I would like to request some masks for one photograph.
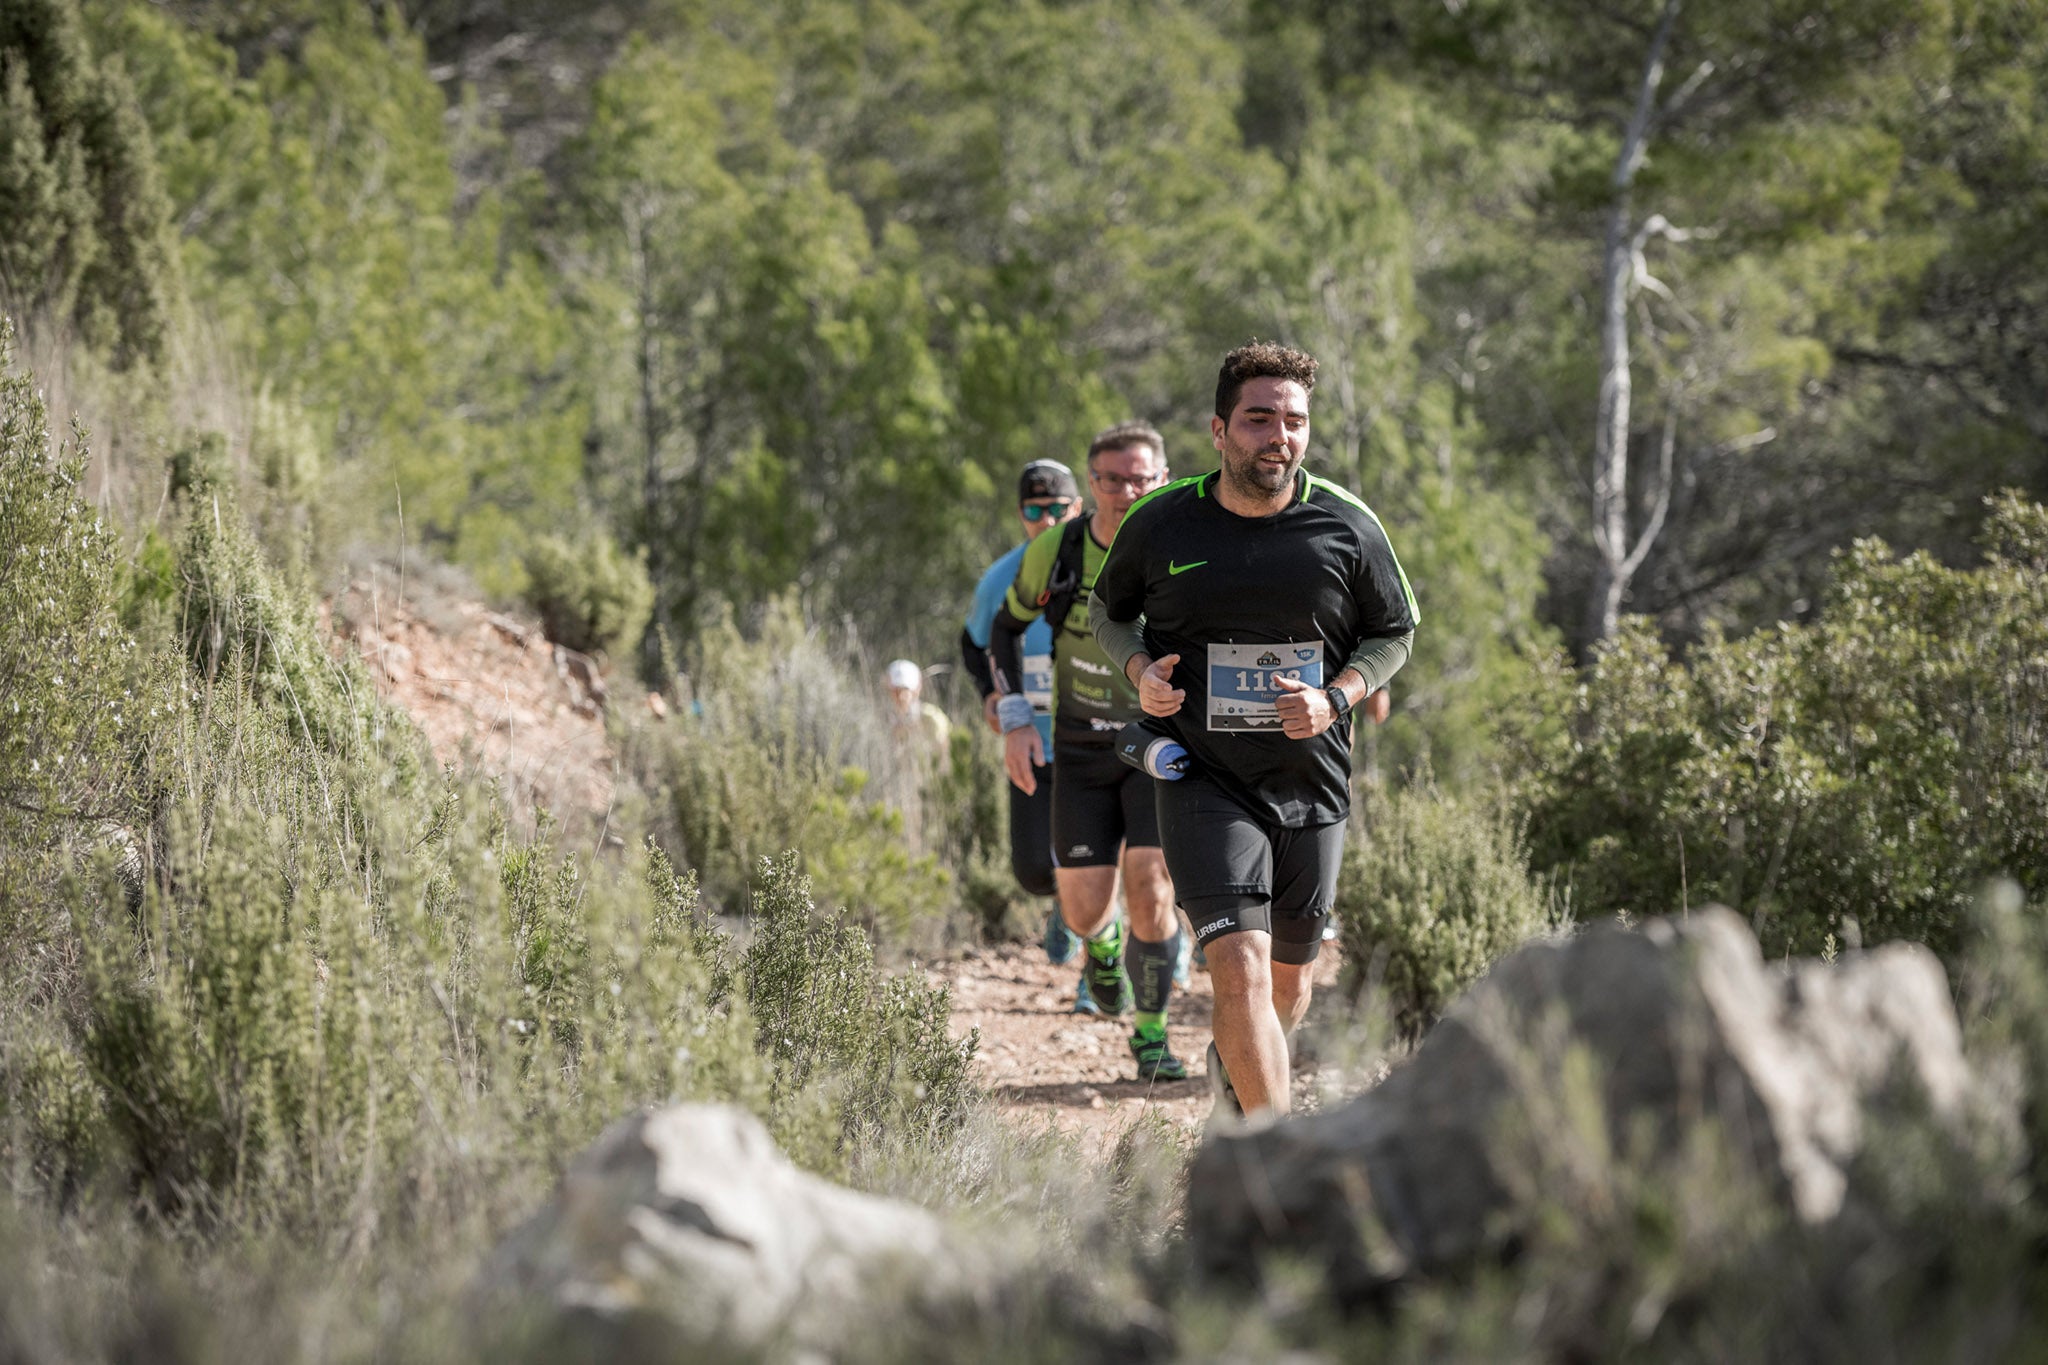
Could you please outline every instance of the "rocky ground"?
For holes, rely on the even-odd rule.
[[[1054,967],[1038,945],[1006,944],[961,952],[929,968],[953,990],[953,1033],[981,1030],[976,1076],[1001,1106],[1021,1121],[1050,1124],[1064,1130],[1112,1136],[1149,1108],[1188,1129],[1198,1129],[1211,1107],[1202,1058],[1209,1037],[1210,995],[1207,974],[1196,970],[1189,990],[1176,992],[1170,1013],[1169,1035],[1174,1051],[1189,1063],[1189,1081],[1150,1083],[1138,1080],[1127,1044],[1131,1021],[1072,1014],[1079,961]]]
[[[388,565],[368,565],[359,570],[325,606],[337,652],[354,650],[367,665],[382,695],[408,713],[425,735],[440,764],[495,779],[516,816],[527,819],[541,805],[573,824],[586,817],[599,824],[612,804],[616,764],[602,717],[608,693],[597,662],[548,643],[537,624],[498,613],[425,575],[402,576]],[[637,694],[614,702],[640,702]]]
[[[963,951],[928,968],[953,991],[953,1027],[956,1037],[978,1027],[981,1033],[976,1078],[1018,1122],[1051,1125],[1107,1144],[1141,1115],[1152,1110],[1193,1135],[1205,1125],[1211,1105],[1203,1056],[1210,1036],[1211,992],[1206,972],[1196,969],[1187,990],[1174,993],[1168,1032],[1175,1052],[1188,1062],[1190,1080],[1156,1084],[1139,1081],[1126,1044],[1130,1021],[1071,1014],[1078,963],[1053,966],[1038,945],[1007,944]],[[1326,997],[1337,976],[1338,955],[1332,943],[1318,959],[1316,980]],[[1306,1062],[1295,1078],[1298,1103],[1314,1105],[1316,1088]]]

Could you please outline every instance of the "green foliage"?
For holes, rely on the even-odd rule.
[[[1459,796],[1427,783],[1366,800],[1354,809],[1355,834],[1348,841],[1335,911],[1343,934],[1345,986],[1354,998],[1370,989],[1406,1038],[1419,1038],[1459,993],[1481,976],[1499,958],[1533,938],[1562,931],[1567,919],[1552,889],[1529,873],[1520,819],[1500,795]]]
[[[185,230],[182,246],[194,292],[236,354],[254,361],[272,397],[305,408],[317,429],[332,433],[325,479],[297,496],[322,502],[330,535],[390,537],[398,529],[436,544],[494,592],[516,592],[525,538],[559,526],[560,509],[573,504],[583,409],[555,383],[569,335],[511,203],[524,191],[520,184],[465,197],[459,192],[442,100],[414,37],[356,5],[319,5],[306,17],[290,50],[242,76],[229,50],[150,5],[112,5],[97,21],[132,69]]]
[[[106,348],[120,365],[160,359],[181,289],[170,212],[150,135],[120,59],[95,56],[74,0],[8,0],[0,9],[0,248],[0,280],[32,322],[76,326],[89,342]]]
[[[697,640],[689,691],[674,721],[646,738],[648,748],[638,759],[650,789],[662,793],[688,864],[699,870],[707,895],[735,907],[761,859],[795,849],[821,903],[856,915],[896,943],[927,934],[944,920],[948,875],[923,842],[921,771],[915,755],[899,749],[879,708],[875,687],[855,678],[786,600],[771,607],[751,640],[727,618],[714,621]]]
[[[949,993],[910,974],[886,978],[875,970],[869,935],[840,915],[819,915],[797,855],[790,853],[760,863],[750,905],[751,940],[740,964],[760,1050],[775,1063],[771,1100],[784,1108],[813,1081],[835,1075],[839,1078],[835,1102],[843,1142],[910,1139],[940,1133],[959,1122],[973,1093],[968,1068],[978,1042],[978,1031],[957,1044],[948,1035]]]
[[[53,468],[26,379],[7,381],[4,586],[53,595],[26,604],[7,640],[65,650],[63,693],[16,657],[24,709],[35,702],[42,731],[71,745],[98,732],[97,795],[46,778],[31,751],[9,749],[8,795],[40,794],[39,819],[80,824],[84,813],[47,804],[95,795],[150,817],[98,860],[10,837],[0,847],[8,914],[0,918],[0,1164],[52,1189],[129,1188],[158,1213],[196,1227],[290,1227],[329,1240],[486,1209],[497,1219],[533,1196],[561,1158],[635,1104],[714,1097],[762,1112],[797,1154],[839,1170],[852,1147],[898,1130],[943,1133],[967,1102],[966,1049],[947,1039],[944,994],[877,973],[866,938],[839,925],[792,963],[767,933],[742,963],[697,902],[695,881],[651,850],[643,868],[592,865],[557,850],[545,825],[532,839],[513,836],[493,794],[426,776],[410,726],[376,702],[366,679],[320,652],[307,606],[263,561],[227,498],[201,480],[171,568],[189,659],[165,658],[182,682],[117,730],[85,724],[132,676],[134,646],[114,615],[117,574],[63,467]],[[778,1051],[817,985],[841,987],[823,1052]],[[790,863],[769,890],[810,906]],[[789,995],[793,970],[817,979]],[[68,548],[69,576],[48,565]]]
[[[1828,936],[1921,940],[1945,952],[1956,947],[1960,914],[1988,877],[2012,876],[2032,895],[2048,876],[2048,752],[2041,741],[2048,712],[2048,558],[2041,551],[2048,512],[2009,495],[1996,503],[1985,531],[1986,562],[1978,569],[1947,569],[1923,554],[1899,559],[1878,542],[1862,542],[1843,556],[1820,617],[1732,643],[1711,637],[1680,668],[1639,624],[1604,651],[1574,695],[1546,694],[1569,715],[1568,732],[1530,741],[1532,857],[1570,883],[1581,914],[1666,912],[1689,902],[1720,900],[1749,915],[1770,951],[1819,952]]]
[[[15,850],[24,863],[0,883],[0,932],[12,937],[26,926],[14,917],[46,871],[43,854],[94,837],[103,825],[131,818],[137,803],[129,786],[123,741],[165,704],[115,616],[116,535],[79,497],[85,452],[52,449],[45,407],[28,376],[12,373],[11,333],[0,322],[0,849]],[[31,945],[20,940],[0,944],[0,962]]]
[[[528,579],[527,600],[540,615],[548,639],[586,653],[618,654],[637,645],[650,616],[654,595],[642,557],[624,553],[610,537],[599,531],[572,538],[553,535],[539,537],[527,550],[524,565]]]
[[[233,679],[290,720],[314,751],[350,758],[371,745],[383,747],[395,765],[386,776],[411,785],[425,764],[422,747],[406,720],[380,700],[358,659],[337,660],[323,644],[311,601],[284,581],[269,563],[238,513],[230,491],[202,481],[185,508],[186,524],[176,561],[181,584],[178,621],[185,653],[200,678],[211,684]]]
[[[1005,941],[1028,937],[1038,929],[1026,916],[1042,913],[1043,902],[1022,892],[1011,869],[1008,830],[1010,789],[1000,740],[981,725],[960,724],[951,729],[947,759],[925,796],[926,832],[937,844],[942,862],[949,871],[966,924],[985,941]]]

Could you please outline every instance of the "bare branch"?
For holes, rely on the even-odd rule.
[[[1650,515],[1639,537],[1621,566],[1620,573],[1625,580],[1632,577],[1640,567],[1663,528],[1669,511],[1673,482],[1675,435],[1679,404],[1676,395],[1668,397],[1659,448],[1659,474]]]
[[[1717,69],[1712,59],[1704,59],[1665,103],[1655,116],[1659,125],[1667,124],[1676,118],[1699,90]]]

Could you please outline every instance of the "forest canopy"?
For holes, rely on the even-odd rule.
[[[0,281],[29,355],[120,366],[158,420],[107,431],[105,496],[145,504],[164,448],[214,428],[228,460],[280,492],[316,561],[351,540],[411,537],[508,597],[524,590],[542,536],[607,537],[646,567],[655,596],[643,664],[729,606],[744,614],[785,592],[895,648],[940,653],[970,578],[1006,540],[1003,489],[1027,458],[1074,458],[1093,429],[1130,415],[1160,426],[1176,471],[1207,463],[1206,387],[1216,355],[1249,336],[1278,337],[1322,357],[1313,460],[1382,513],[1438,623],[1416,668],[1429,743],[1456,751],[1460,703],[1505,686],[1506,655],[1556,636],[1582,651],[1640,613],[1676,643],[1811,613],[1833,552],[1861,535],[1960,557],[1992,491],[2048,491],[2048,246],[2048,149],[2040,129],[2048,18],[2020,0],[1900,0],[1817,16],[1774,0],[1717,7],[1265,3],[630,3],[592,8],[484,0],[399,6],[310,0],[280,5],[9,0],[1,6]],[[207,404],[162,395],[201,373],[221,392]],[[1477,685],[1435,696],[1427,679],[1450,674]]]

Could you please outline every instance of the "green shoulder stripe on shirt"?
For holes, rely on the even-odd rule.
[[[1311,473],[1306,473],[1308,492],[1304,494],[1304,501],[1317,489],[1324,489],[1365,513],[1379,529],[1387,544],[1403,589],[1413,623],[1420,624],[1419,607],[1404,569],[1380,519],[1363,500],[1345,488]]]
[[[1132,504],[1125,514],[1124,522],[1119,524],[1119,537],[1122,524],[1127,524],[1131,515],[1147,503],[1167,492],[1193,484],[1199,485],[1202,480],[1210,475],[1206,473],[1176,480],[1160,487],[1145,495]],[[1202,490],[1198,487],[1196,496],[1204,496]],[[1111,547],[1113,549],[1116,537],[1113,537]]]
[[[1126,518],[1148,502],[1170,491],[1192,484],[1198,484],[1209,475],[1205,474],[1185,477],[1166,484],[1138,499],[1126,513]],[[1204,496],[1198,487],[1197,496]]]

